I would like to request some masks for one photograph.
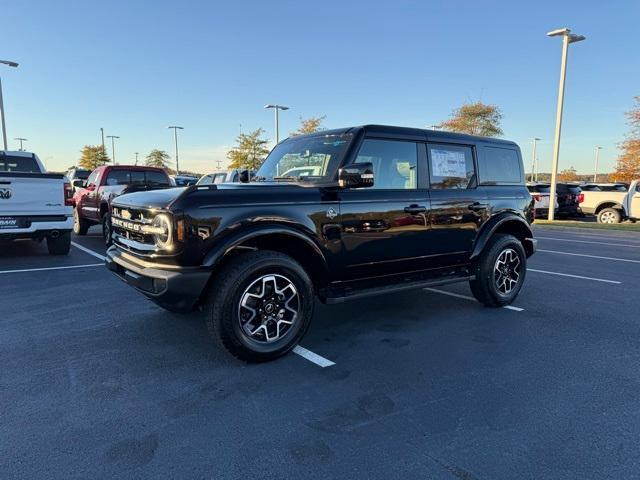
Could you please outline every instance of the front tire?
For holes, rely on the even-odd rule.
[[[112,227],[111,223],[110,214],[106,213],[103,217],[102,222],[102,227],[103,239],[106,247],[110,246],[112,242]]]
[[[526,254],[520,241],[512,235],[504,234],[495,234],[480,256],[475,262],[473,268],[475,279],[470,281],[471,290],[476,299],[486,306],[493,307],[501,307],[512,303],[520,292],[526,276]]]
[[[71,244],[71,235],[68,231],[60,234],[55,238],[51,236],[46,237],[48,251],[50,255],[66,255],[69,253]]]
[[[622,217],[620,211],[616,209],[612,208],[606,208],[598,213],[597,219],[598,223],[605,224],[616,224],[621,222]]]
[[[207,327],[213,339],[236,357],[247,362],[262,362],[272,360],[286,354],[297,345],[308,329],[314,311],[314,292],[311,280],[303,268],[289,256],[274,251],[253,251],[234,258],[218,272],[210,288],[205,307]]]

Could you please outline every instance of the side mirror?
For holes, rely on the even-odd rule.
[[[370,162],[365,162],[361,163],[354,163],[339,169],[338,176],[338,183],[340,188],[361,188],[372,187],[374,184],[374,175],[373,164]]]
[[[76,179],[72,181],[72,184],[74,188],[84,188],[86,187],[86,183],[85,180],[80,179]]]
[[[239,172],[239,174],[238,179],[240,183],[247,183],[250,181],[250,177],[249,170],[246,169]]]

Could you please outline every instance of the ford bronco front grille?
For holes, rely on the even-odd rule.
[[[148,210],[136,208],[114,207],[111,214],[111,220],[114,243],[125,250],[137,253],[143,254],[152,252],[156,250],[153,236],[149,231],[152,227],[154,213]]]

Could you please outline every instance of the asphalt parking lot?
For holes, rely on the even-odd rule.
[[[394,478],[445,479],[636,478],[640,469],[640,408],[640,318],[638,314],[640,234],[537,227],[540,251],[530,259],[526,285],[511,309],[488,309],[473,301],[465,284],[409,292],[334,306],[318,305],[312,327],[301,345],[320,358],[293,354],[269,364],[247,365],[212,347],[200,315],[174,315],[155,306],[100,267],[103,250],[99,236],[76,237],[69,257],[49,257],[44,244],[16,243],[0,250],[0,288],[2,292],[0,323],[0,478]]]

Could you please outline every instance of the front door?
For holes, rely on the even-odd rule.
[[[425,263],[424,249],[429,228],[428,221],[429,201],[428,192],[420,180],[418,158],[424,156],[416,142],[365,138],[354,162],[371,162],[374,167],[374,187],[342,190],[339,193],[340,209],[339,221],[341,229],[342,239],[340,278],[345,280],[383,275],[422,269]]]

